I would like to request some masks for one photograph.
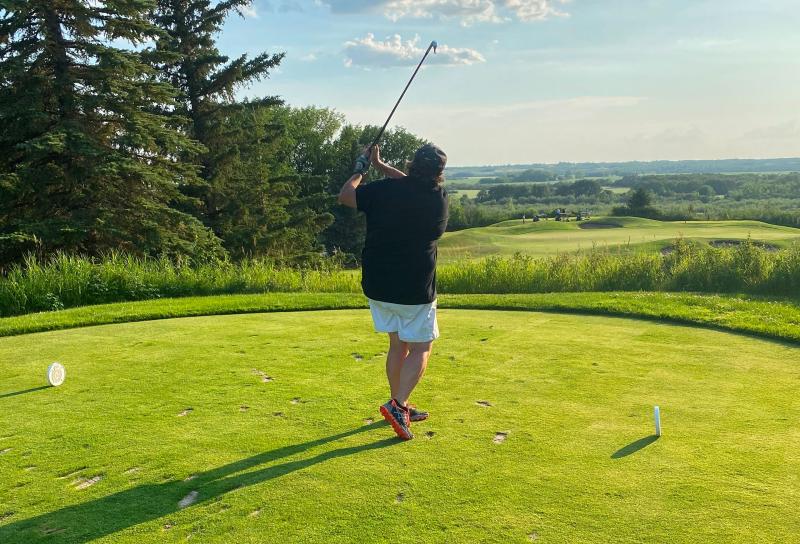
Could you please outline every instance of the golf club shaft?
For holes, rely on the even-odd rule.
[[[436,43],[434,40],[429,46],[403,91],[382,128],[368,149],[370,150],[379,142],[398,107],[427,57],[432,49],[435,51]]]

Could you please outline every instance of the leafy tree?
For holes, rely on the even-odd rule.
[[[639,188],[632,191],[627,201],[627,206],[632,210],[640,210],[650,208],[652,205],[652,194],[644,188]]]
[[[186,201],[178,189],[197,180],[194,158],[203,148],[178,130],[180,117],[166,118],[161,112],[174,107],[172,87],[154,80],[154,71],[142,62],[141,52],[114,46],[121,41],[140,48],[158,33],[146,18],[147,0],[97,0],[92,2],[36,0],[5,0],[0,9],[0,239],[14,243],[2,256],[4,261],[19,260],[22,252],[35,248],[44,253],[60,250],[79,251],[94,255],[113,248],[141,254],[186,254],[205,258],[222,254],[219,242],[195,219],[172,206]]]
[[[569,195],[577,197],[585,196],[590,197],[596,197],[603,193],[603,186],[598,180],[582,179],[572,183],[564,182],[558,184],[557,186],[556,193],[560,195]]]
[[[237,91],[269,75],[282,61],[284,54],[261,53],[250,59],[245,53],[232,60],[218,52],[215,40],[227,17],[251,4],[251,0],[231,0],[216,2],[208,0],[158,0],[152,19],[163,32],[150,59],[165,80],[178,89],[179,103],[172,113],[178,119],[189,119],[184,128],[208,150],[200,158],[202,183],[185,187],[186,194],[199,200],[199,207],[186,210],[197,214],[223,241],[226,248],[234,257],[261,256],[288,258],[294,255],[312,253],[318,249],[317,235],[332,222],[332,216],[325,211],[331,202],[325,199],[324,182],[303,176],[311,172],[296,173],[287,162],[280,160],[280,141],[287,135],[276,109],[283,103],[279,98],[270,96],[248,101],[236,100]]]
[[[614,208],[612,214],[622,216],[627,215],[657,219],[660,217],[659,212],[652,206],[653,198],[651,193],[647,190],[640,187],[630,192],[628,197],[626,206]]]
[[[274,110],[274,122],[285,127],[285,133],[278,146],[279,161],[288,163],[300,174],[316,176],[328,176],[337,166],[341,158],[336,156],[335,142],[345,122],[343,115],[329,108],[312,107],[294,108],[283,106]]]

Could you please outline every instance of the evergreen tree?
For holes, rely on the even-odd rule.
[[[208,0],[158,0],[152,19],[165,33],[158,40],[153,62],[165,80],[170,82],[179,92],[180,104],[173,114],[178,118],[188,118],[187,131],[208,149],[201,157],[203,185],[185,186],[187,195],[200,199],[201,207],[193,210],[222,240],[229,252],[235,257],[266,256],[285,258],[309,253],[319,249],[318,235],[333,219],[327,212],[330,203],[319,180],[300,176],[276,156],[278,143],[286,131],[272,111],[283,102],[275,96],[249,101],[237,101],[235,92],[265,77],[283,60],[284,54],[261,53],[253,58],[243,55],[232,60],[218,52],[214,41],[226,18],[250,4],[251,0],[230,0],[214,3]]]
[[[35,248],[47,254],[55,250],[78,251],[94,255],[114,248],[141,254],[186,254],[202,257],[218,256],[222,250],[216,237],[197,220],[171,206],[186,200],[177,187],[194,183],[197,171],[191,159],[203,149],[178,130],[179,118],[166,118],[161,112],[173,106],[173,88],[155,80],[153,70],[142,62],[140,48],[158,32],[146,19],[152,5],[146,0],[97,0],[90,2],[75,0],[4,0],[0,8],[0,248],[0,260],[18,260],[23,252]],[[113,45],[123,40],[133,46],[127,50]]]

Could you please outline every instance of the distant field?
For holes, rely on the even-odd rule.
[[[545,256],[589,250],[596,248],[629,251],[660,251],[672,244],[677,237],[709,243],[726,243],[750,237],[771,247],[785,247],[796,241],[800,241],[800,229],[772,225],[755,221],[711,221],[665,222],[636,218],[614,218],[598,218],[582,223],[575,222],[563,223],[552,221],[522,224],[521,220],[508,221],[487,227],[470,229],[446,234],[440,243],[440,259],[446,262],[465,257],[482,257],[490,255],[510,255],[518,252],[534,256]]]
[[[450,184],[473,185],[477,186],[481,177],[467,177],[465,178],[448,179],[448,183]]]
[[[471,199],[476,198],[480,190],[476,189],[460,189],[456,190],[450,190],[449,193],[458,197],[459,199],[463,195],[469,196],[467,197]]]

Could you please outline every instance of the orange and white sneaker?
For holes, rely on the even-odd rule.
[[[411,440],[414,436],[410,429],[410,419],[409,410],[401,406],[393,399],[392,399],[380,407],[380,411],[383,416],[390,424],[399,438],[406,440]]]

